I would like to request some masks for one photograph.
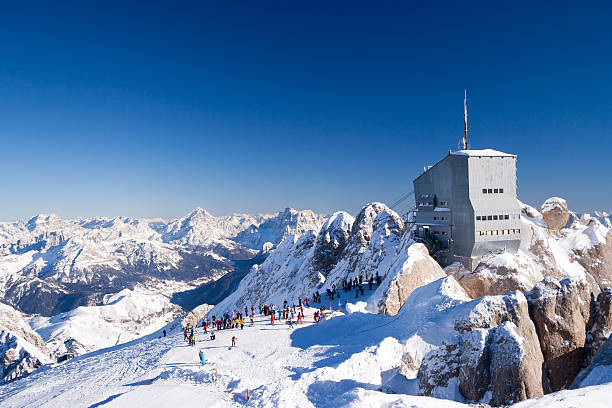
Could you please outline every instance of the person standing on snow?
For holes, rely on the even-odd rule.
[[[251,313],[250,318],[250,326],[252,327],[254,325],[253,316]]]
[[[231,340],[232,340],[232,347],[236,347],[235,346],[236,337],[234,335]]]
[[[164,328],[163,333],[163,337],[166,337],[166,331]]]
[[[204,354],[202,350],[199,351],[199,356],[201,363],[202,367],[203,366],[205,365],[205,361]]]
[[[271,317],[271,323],[273,326],[274,322],[274,316],[276,315],[272,314],[270,315]]]
[[[244,319],[242,316],[240,319],[240,327],[242,331],[244,327]]]

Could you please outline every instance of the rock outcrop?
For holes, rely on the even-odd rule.
[[[447,268],[446,272],[452,274],[469,295],[474,299],[484,296],[490,296],[503,295],[517,290],[525,292],[529,290],[538,282],[544,278],[538,268],[533,265],[533,261],[528,257],[521,253],[516,254],[504,253],[492,257],[480,262],[474,271],[470,271],[460,266],[454,264]]]
[[[531,315],[538,333],[540,346],[546,363],[546,373],[553,391],[568,387],[582,367],[586,354],[586,328],[589,321],[590,311],[590,289],[586,281],[582,279],[566,279],[559,281],[552,278],[547,278],[534,287],[532,291],[527,294]]]
[[[609,338],[612,333],[612,288],[605,288],[597,297],[593,302],[588,329],[587,340],[587,357],[589,361],[593,358],[595,354],[600,348],[603,343]]]
[[[182,327],[186,327],[188,323],[195,327],[198,323],[214,306],[206,304],[203,304],[196,307],[183,318],[181,322]]]
[[[457,340],[433,351],[425,356],[418,373],[420,390],[423,395],[440,396],[441,392],[456,383],[463,397],[471,401],[489,403],[496,406],[503,405],[538,396],[544,394],[545,386],[542,381],[542,365],[544,361],[539,345],[536,330],[530,318],[527,301],[521,292],[514,292],[505,296],[484,297],[463,305],[465,311],[462,317],[456,320],[455,327],[459,334]]]
[[[548,229],[555,231],[562,229],[568,222],[570,215],[566,201],[563,198],[553,197],[545,201],[541,208],[542,215]]]
[[[420,243],[414,243],[407,249],[408,257],[401,266],[401,270],[384,286],[378,289],[383,293],[377,305],[379,313],[390,315],[396,315],[405,301],[415,289],[438,279],[446,277],[446,274],[435,260],[430,256],[426,247]]]
[[[18,311],[7,305],[0,303],[0,358],[2,362],[2,368],[0,382],[9,382],[27,376],[33,371],[45,364],[51,362],[51,358],[47,357],[45,343],[41,337],[31,329],[27,321],[27,317]]]

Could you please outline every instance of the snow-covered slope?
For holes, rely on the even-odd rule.
[[[24,407],[84,407],[95,406],[126,407],[139,406],[156,407],[200,405],[214,407],[392,407],[469,407],[465,403],[414,395],[418,390],[418,382],[411,367],[433,348],[442,346],[447,335],[458,332],[453,322],[470,319],[490,325],[495,315],[486,313],[504,305],[498,297],[471,302],[453,278],[445,278],[415,290],[396,317],[372,314],[336,315],[316,324],[312,322],[312,309],[307,311],[306,324],[292,329],[285,324],[272,325],[262,316],[256,316],[254,327],[218,331],[214,341],[199,331],[196,335],[196,347],[187,347],[180,332],[172,332],[169,338],[153,336],[79,357],[68,362],[39,371],[22,380],[0,387],[0,405],[13,408]],[[566,391],[523,402],[517,406],[578,407],[596,408],[608,406],[612,383],[584,389]],[[205,365],[200,364],[198,354],[200,350],[204,353]],[[231,347],[231,337],[236,337],[236,347]]]
[[[101,306],[81,306],[71,311],[50,317],[37,316],[30,319],[30,325],[43,339],[46,343],[47,351],[58,358],[68,352],[78,355],[95,350],[127,342],[158,330],[185,313],[183,309],[171,303],[169,297],[137,287],[132,290],[126,289],[114,295],[106,295]]]

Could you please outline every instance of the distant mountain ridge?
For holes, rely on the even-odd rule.
[[[26,221],[0,223],[0,300],[26,313],[51,315],[71,310],[78,306],[101,304],[104,295],[152,281],[160,287],[169,282],[168,295],[177,290],[184,290],[218,278],[235,269],[234,262],[254,258],[266,242],[276,245],[289,233],[301,233],[308,229],[318,229],[326,217],[312,212],[288,209],[275,214],[235,214],[217,217],[199,207],[182,218],[171,220],[118,217],[107,218],[101,217],[63,219],[54,214],[39,214]],[[184,284],[179,289],[176,282]]]

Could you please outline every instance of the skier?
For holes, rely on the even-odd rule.
[[[163,333],[163,337],[166,337],[166,331],[164,328]]]
[[[236,347],[235,346],[236,337],[234,335],[231,340],[232,340],[232,347]]]
[[[276,315],[272,314],[271,315],[271,323],[273,326],[274,322],[274,316]]]
[[[305,299],[306,307],[309,307],[309,299],[307,298]]]
[[[202,350],[199,351],[199,356],[202,366],[206,365],[205,364],[205,361],[204,354]]]
[[[214,332],[212,330],[210,334],[210,339],[211,341],[215,340],[216,337]]]
[[[240,327],[242,331],[244,327],[244,319],[242,316],[240,319]]]
[[[184,340],[187,341],[188,332],[186,328],[184,331]]]
[[[254,325],[253,316],[251,313],[250,318],[250,326],[252,327]]]
[[[298,313],[297,321],[296,324],[303,324],[302,317],[302,313]]]

